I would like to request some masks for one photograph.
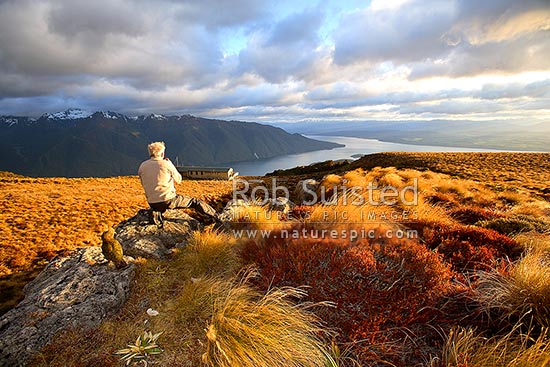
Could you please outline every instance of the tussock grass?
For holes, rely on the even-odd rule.
[[[525,232],[530,232],[534,231],[542,233],[550,232],[550,222],[542,219],[524,215],[515,215],[505,218],[496,218],[489,220],[481,221],[475,224],[481,227],[495,230],[502,234],[509,235],[513,235]]]
[[[402,186],[403,186],[404,182],[403,178],[398,174],[393,172],[390,172],[381,177],[380,182],[381,185],[385,185],[392,186],[398,188]]]
[[[158,343],[166,352],[151,358],[150,365],[175,366],[317,366],[355,364],[348,356],[358,359],[357,365],[392,365],[402,367],[426,365],[430,356],[438,355],[446,366],[545,366],[548,353],[548,298],[550,238],[548,233],[522,232],[511,240],[508,221],[518,218],[534,226],[549,221],[550,205],[527,192],[505,186],[493,187],[441,173],[389,167],[366,170],[361,169],[325,176],[326,197],[336,190],[339,196],[336,204],[298,207],[296,216],[280,216],[261,205],[242,208],[230,228],[274,230],[268,237],[236,239],[232,234],[210,231],[193,233],[187,246],[177,250],[170,261],[144,261],[139,267],[130,298],[122,311],[88,334],[76,330],[56,340],[44,357],[44,366],[61,361],[67,366],[115,366],[119,361],[111,354],[145,332],[161,333]],[[344,202],[344,187],[360,186],[366,189],[370,181],[379,187],[390,185],[399,189],[412,184],[418,179],[419,198],[417,205],[356,205]],[[316,231],[333,230],[372,230],[373,239],[324,238]],[[350,347],[342,353],[325,341],[331,333],[324,330],[319,318],[340,332],[337,342]],[[401,229],[405,226],[420,233],[419,240],[386,237],[386,229]],[[506,235],[479,226],[480,220],[503,224]],[[279,229],[306,230],[307,238],[283,237]],[[252,280],[250,270],[238,273],[243,263],[257,265],[259,277]],[[311,303],[327,301],[337,303],[337,308],[311,307]],[[442,353],[441,336],[454,326],[453,330]],[[150,307],[158,311],[159,316],[149,317],[145,311]],[[457,280],[465,293],[455,299]],[[506,267],[507,258],[518,259],[526,251],[521,260]],[[84,350],[76,343],[89,336]],[[398,215],[409,210],[409,221]],[[467,328],[477,324],[476,332]],[[308,286],[305,299],[304,286]]]
[[[342,181],[342,177],[338,175],[334,174],[329,174],[323,178],[323,180],[320,184],[320,186],[324,186],[328,188],[329,187],[334,185],[335,186],[340,185]]]
[[[536,200],[531,201],[527,201],[519,204],[515,206],[510,209],[510,214],[515,215],[522,215],[529,216],[537,218],[542,217],[550,217],[550,204],[548,201]]]
[[[544,254],[545,252],[550,254],[550,234],[524,233],[515,236],[514,239],[524,247],[528,251],[532,253]]]
[[[526,201],[527,196],[521,193],[516,190],[507,190],[502,192],[498,195],[498,199],[502,200],[505,204],[512,205],[516,205],[522,203]]]
[[[416,219],[417,221],[426,225],[443,224],[449,225],[453,222],[448,213],[443,206],[436,204],[431,204],[423,198],[420,198],[416,207],[415,205],[416,215]]]
[[[476,182],[468,180],[452,178],[445,175],[439,174],[439,175],[423,183],[423,191],[425,194],[436,193],[450,196],[451,197],[458,202],[464,204],[472,204],[484,206],[495,206],[496,194],[484,186]],[[426,188],[427,184],[431,186],[430,188]]]
[[[325,176],[321,186],[325,188],[325,198],[329,199],[335,191],[338,195],[338,200],[328,210],[335,213],[332,217],[339,218],[344,211],[355,219],[363,220],[365,216],[360,217],[357,213],[372,213],[377,216],[392,211],[406,211],[414,214],[413,220],[425,225],[442,224],[450,224],[454,221],[449,214],[449,209],[455,209],[457,204],[473,208],[480,206],[488,206],[496,210],[497,205],[496,200],[497,194],[482,184],[468,180],[453,178],[445,174],[429,172],[423,172],[411,169],[399,170],[393,167],[376,167],[369,171],[358,169],[347,172],[341,177],[333,174]],[[405,194],[406,204],[398,198],[394,205],[367,205],[369,201],[380,202],[380,190],[388,186],[392,187]],[[343,202],[343,186],[348,187],[347,196],[347,203],[352,201],[357,197],[349,193],[352,187],[363,187],[362,193],[366,204],[360,208],[351,208]],[[412,202],[414,198],[412,190],[404,190],[404,187],[418,187],[418,195],[415,205],[406,205]],[[326,206],[315,210],[312,214],[317,220],[326,210]],[[370,183],[376,188],[370,192],[367,188]]]
[[[180,290],[174,299],[174,303],[169,306],[175,318],[175,323],[180,327],[186,327],[192,329],[197,335],[201,335],[204,330],[204,326],[212,314],[212,306],[214,298],[219,296],[219,292],[222,291],[221,286],[222,282],[227,287],[229,283],[223,282],[222,278],[210,278],[194,278],[186,282],[185,286]],[[198,323],[194,320],[200,320],[204,323]]]
[[[481,182],[487,182],[498,187],[505,189],[512,186],[521,186],[532,192],[541,191],[548,186],[548,175],[550,171],[549,153],[419,153],[412,153],[393,152],[387,153],[370,154],[348,165],[351,169],[359,167],[366,169],[378,166],[394,166],[401,169],[412,168],[423,170],[428,169],[434,172],[439,172]]]
[[[240,272],[241,265],[235,251],[241,244],[226,233],[210,232],[194,232],[187,246],[179,250],[171,261],[149,261],[142,263],[138,270],[131,295],[121,312],[102,323],[98,328],[90,331],[72,330],[58,337],[35,361],[37,366],[61,365],[66,366],[114,366],[119,363],[111,356],[144,332],[162,333],[158,340],[159,345],[164,351],[161,355],[150,356],[150,365],[169,366],[282,366],[338,366],[331,355],[329,344],[324,338],[333,335],[324,329],[308,303],[294,303],[305,296],[304,289],[285,287],[262,293],[249,284],[254,273],[249,267]],[[76,341],[87,336],[91,338],[85,350]],[[146,311],[150,307],[159,312],[158,316],[148,316]]]
[[[526,325],[537,325],[541,327],[550,327],[550,253],[546,251],[531,251],[515,264],[511,268],[508,273],[495,272],[484,272],[480,273],[479,283],[475,293],[478,301],[487,312],[495,311],[503,320],[519,320]]]
[[[138,270],[138,274],[136,278],[136,285],[133,290],[133,294],[152,300],[152,307],[159,307],[165,300],[173,297],[175,292],[181,292],[191,280],[206,276],[225,277],[234,275],[240,267],[240,261],[236,253],[237,241],[234,237],[226,233],[214,231],[195,231],[191,235],[186,246],[176,252],[170,261],[154,260],[144,260]]]
[[[236,208],[232,218],[231,219],[234,228],[253,228],[265,230],[272,230],[284,228],[290,223],[286,221],[286,214],[278,211],[269,209],[269,204],[265,205],[254,205],[244,206]]]
[[[346,172],[341,178],[345,179],[349,186],[355,186],[366,187],[368,184],[365,171],[361,169],[357,169],[355,170]]]
[[[46,262],[63,250],[72,250],[78,247],[95,246],[101,245],[101,222],[112,226],[136,214],[137,211],[148,207],[138,176],[103,178],[19,178],[15,176],[7,176],[0,183],[3,196],[0,200],[1,207],[0,216],[0,248],[0,276],[44,266]],[[213,196],[220,197],[230,192],[232,183],[225,181],[196,181],[186,180],[177,186],[178,193],[197,197],[211,202]]]
[[[312,223],[325,223],[333,225],[340,224],[383,224],[387,222],[397,222],[413,220],[417,219],[416,214],[418,206],[422,204],[416,202],[412,190],[404,190],[403,193],[406,203],[402,202],[400,196],[404,188],[413,184],[413,180],[418,178],[420,172],[410,170],[403,175],[393,167],[385,168],[377,167],[370,171],[359,169],[345,173],[342,177],[333,174],[325,176],[317,192],[322,204],[314,206],[305,222]],[[390,188],[398,191],[392,191],[397,196],[387,196],[382,200],[382,191]]]
[[[327,353],[323,342],[318,336],[323,330],[318,326],[318,319],[307,308],[307,304],[296,305],[290,302],[289,298],[298,299],[306,295],[303,290],[288,287],[270,290],[264,296],[246,284],[251,273],[247,272],[242,279],[235,281],[229,286],[227,282],[211,280],[211,293],[216,295],[212,307],[212,318],[206,330],[206,351],[202,356],[203,362],[209,366],[223,367],[236,366],[247,367],[268,366],[272,367],[327,366]]]
[[[442,357],[444,366],[451,367],[460,367],[477,366],[488,367],[492,366],[515,367],[545,367],[550,366],[550,344],[549,340],[550,334],[546,328],[539,336],[532,336],[528,334],[519,335],[513,331],[503,336],[496,336],[489,339],[476,334],[474,330],[459,327],[452,330],[443,349]]]
[[[374,206],[366,204],[360,205],[353,205],[350,203],[346,205],[318,205],[314,206],[309,215],[304,221],[308,223],[323,225],[322,224],[333,226],[340,224],[348,225],[367,224],[382,224],[390,220],[390,210],[388,207],[380,206]]]
[[[237,240],[232,236],[226,233],[213,231],[205,231],[207,232],[196,231],[192,235],[188,242],[187,246],[178,254],[174,257],[174,266],[177,267],[179,272],[195,278],[207,275],[214,276],[224,276],[231,275],[237,272],[240,267],[240,261],[236,253]]]

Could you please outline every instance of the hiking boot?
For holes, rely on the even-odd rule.
[[[222,220],[220,217],[220,214],[215,214],[217,215],[212,216],[213,222],[213,228],[216,229],[224,230],[228,228],[229,226],[227,222]]]
[[[152,221],[157,227],[158,229],[163,228],[163,219],[162,212],[158,211],[152,211]]]

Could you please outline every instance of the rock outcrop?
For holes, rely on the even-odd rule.
[[[223,222],[229,222],[234,221],[239,218],[240,218],[244,210],[254,204],[249,201],[241,199],[232,200],[227,203],[219,217]]]
[[[134,257],[139,257],[160,259],[166,257],[174,247],[179,247],[184,246],[191,232],[202,228],[202,224],[188,215],[182,209],[169,209],[163,213],[164,221],[163,228],[159,229],[156,225],[149,223],[149,210],[140,210],[137,215],[127,220],[120,223],[116,228],[115,238],[121,243],[125,254]]]
[[[85,328],[98,326],[107,316],[117,313],[127,299],[135,272],[135,265],[132,257],[161,258],[167,256],[174,247],[184,246],[191,232],[202,227],[201,223],[187,215],[184,211],[175,209],[164,212],[164,227],[160,230],[155,224],[149,224],[148,210],[141,210],[133,217],[119,224],[116,229],[115,238],[121,243],[125,255],[124,259],[129,265],[117,271],[113,263],[106,260],[100,247],[79,248],[67,256],[54,258],[38,276],[25,287],[25,298],[19,305],[0,317],[0,366],[25,366],[33,355],[37,353],[52,340],[58,332],[71,328]]]
[[[13,366],[24,366],[31,357],[51,341],[55,334],[62,330],[73,327],[82,328],[97,326],[105,317],[118,311],[127,298],[135,270],[135,264],[130,264],[125,269],[118,270],[104,258],[99,247],[90,247],[76,250],[66,257],[54,258],[36,278],[25,287],[25,298],[21,303],[0,318],[0,365]]]
[[[319,182],[313,179],[305,179],[298,182],[294,191],[294,194],[296,198],[296,202],[300,205],[307,203],[310,205],[314,204],[316,200],[315,194],[319,186]]]
[[[253,220],[256,216],[255,214],[247,211],[251,206],[256,207],[263,207],[266,211],[277,212],[287,215],[296,205],[286,197],[278,197],[277,198],[268,200],[267,203],[256,203],[251,201],[247,201],[242,199],[232,200],[226,205],[219,217],[223,222],[228,222],[237,221],[241,218],[241,223],[247,223],[246,213],[250,216],[249,220]]]
[[[280,212],[286,215],[296,206],[292,201],[285,197],[278,197],[274,199],[272,199],[268,202],[267,206],[269,210],[274,211]]]

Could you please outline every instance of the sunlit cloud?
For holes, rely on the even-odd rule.
[[[370,120],[421,120],[425,119],[549,121],[550,89],[550,9],[544,1],[489,0],[485,1],[390,0],[303,1],[260,2],[252,0],[215,1],[85,0],[9,0],[0,2],[0,114],[35,115],[75,107],[97,110],[113,110],[133,115],[150,113],[183,114],[189,113],[207,117],[267,122]]]

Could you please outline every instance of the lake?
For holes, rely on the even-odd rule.
[[[374,139],[359,138],[335,136],[327,136],[305,135],[309,138],[343,144],[346,146],[329,150],[321,150],[297,154],[286,155],[265,159],[233,163],[229,165],[242,176],[260,176],[278,169],[284,169],[307,165],[328,160],[349,159],[356,159],[352,156],[374,153],[402,151],[407,152],[494,152],[499,150],[435,146],[403,144],[397,143],[385,142]]]

